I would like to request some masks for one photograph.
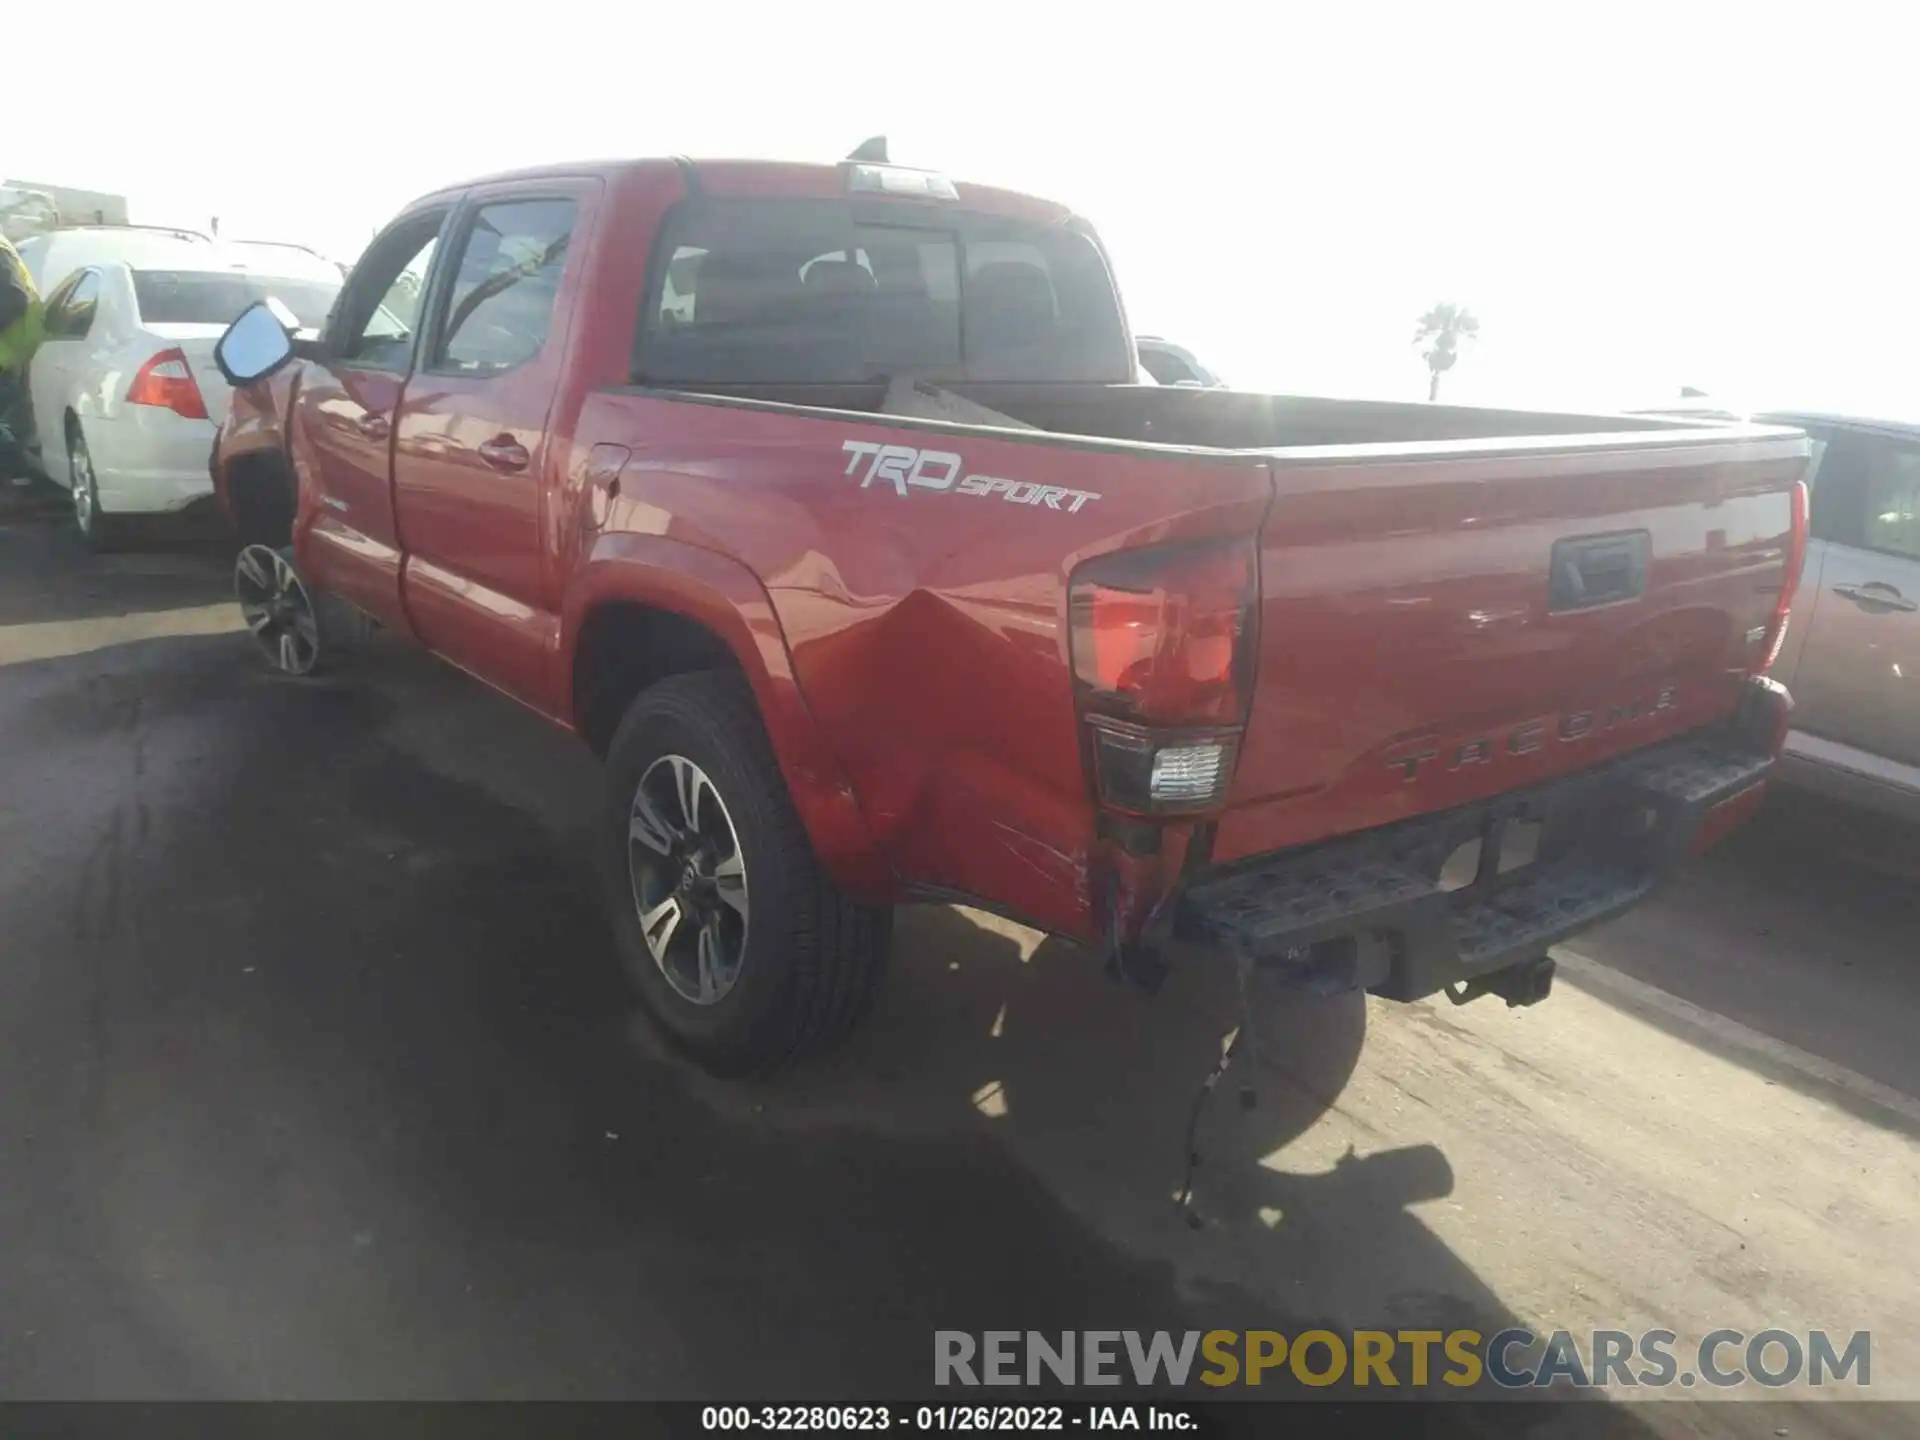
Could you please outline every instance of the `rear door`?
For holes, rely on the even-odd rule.
[[[355,269],[331,318],[319,357],[306,365],[293,405],[289,442],[302,491],[297,534],[303,566],[320,587],[337,593],[393,627],[411,634],[400,593],[401,549],[390,486],[394,415],[414,361],[418,314],[441,231],[453,211],[451,202],[409,211],[377,237]]]
[[[406,553],[405,600],[417,635],[440,654],[546,713],[555,713],[553,680],[559,628],[558,607],[545,584],[542,521],[549,468],[565,469],[565,453],[548,451],[547,428],[564,363],[566,332],[581,269],[572,241],[588,231],[599,181],[581,179],[482,188],[470,195],[450,234],[446,275],[433,287],[430,337],[395,419],[395,492],[400,532]]]
[[[89,341],[98,306],[100,274],[90,267],[73,274],[55,288],[46,304],[44,338],[28,366],[28,387],[43,461],[54,479],[71,486],[65,415],[75,403],[76,376],[85,372]]]
[[[1795,729],[1904,767],[1920,766],[1920,437],[1842,428],[1836,430],[1814,481],[1813,531],[1823,555],[1800,593],[1798,621],[1806,626],[1790,681],[1795,703]]]

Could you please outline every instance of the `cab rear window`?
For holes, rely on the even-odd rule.
[[[679,206],[661,235],[666,260],[657,266],[638,329],[634,369],[641,384],[852,383],[904,375],[933,379],[1126,382],[1134,374],[1114,288],[1101,253],[1089,236],[1064,226],[1034,226],[977,214],[943,213],[896,220],[886,207],[833,202],[712,200]]]

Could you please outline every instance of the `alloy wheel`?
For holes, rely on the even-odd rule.
[[[663,977],[681,998],[701,1007],[723,1000],[740,978],[747,939],[747,877],[738,835],[725,804],[709,776],[693,761],[672,753],[654,760],[641,776],[631,805],[628,848],[633,897],[645,946]]]
[[[78,432],[71,437],[69,455],[71,495],[76,525],[83,537],[92,538],[98,513],[97,484],[91,464],[90,456]]]
[[[312,600],[292,565],[276,550],[256,543],[243,549],[236,560],[235,581],[236,596],[247,627],[269,662],[286,674],[298,676],[309,674],[320,659],[320,634]]]

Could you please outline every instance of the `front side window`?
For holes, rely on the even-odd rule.
[[[342,360],[358,368],[404,373],[409,367],[419,312],[445,212],[438,211],[407,217],[377,239],[353,271],[336,322],[335,346]]]
[[[680,206],[663,234],[670,260],[660,268],[643,311],[635,359],[636,378],[643,383],[849,383],[905,376],[993,381],[1129,381],[1134,373],[1110,276],[1091,239],[1067,227],[1030,225],[977,214],[943,215],[925,225],[892,223],[885,211],[841,202],[717,200]]]
[[[575,201],[563,199],[527,199],[482,205],[467,230],[429,370],[466,374],[494,374],[527,362],[540,352],[548,337],[574,224]]]

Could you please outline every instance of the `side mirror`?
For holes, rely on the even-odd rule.
[[[300,327],[297,317],[281,302],[270,296],[249,306],[229,326],[213,348],[216,366],[230,385],[243,386],[265,377],[282,367],[295,353],[293,336]]]

